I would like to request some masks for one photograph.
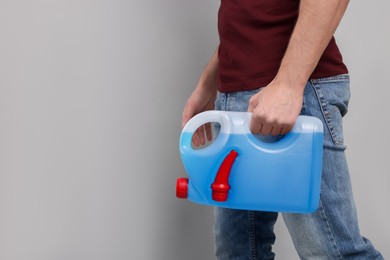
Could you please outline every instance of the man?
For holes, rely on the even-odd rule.
[[[183,125],[193,116],[205,110],[214,109],[253,112],[250,127],[254,134],[277,136],[286,134],[293,126],[299,114],[315,116],[322,120],[324,127],[323,169],[319,209],[311,214],[282,214],[298,253],[301,259],[384,259],[373,246],[370,241],[360,235],[344,149],[342,126],[342,117],[346,114],[350,95],[348,71],[336,44],[333,35],[348,5],[348,0],[221,0],[218,18],[218,25],[220,44],[201,75],[197,86],[185,105],[182,119]],[[273,229],[278,213],[216,208],[214,229],[215,239],[215,252],[218,259],[273,259],[272,246],[275,240]],[[204,144],[206,137],[203,131],[197,131],[193,139],[194,145]]]

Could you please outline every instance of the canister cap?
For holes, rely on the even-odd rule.
[[[188,197],[188,178],[178,178],[176,184],[176,197],[182,199],[187,199]]]

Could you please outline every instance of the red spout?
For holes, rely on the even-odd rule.
[[[220,167],[215,178],[214,182],[211,186],[212,190],[212,199],[215,201],[221,202],[225,202],[227,200],[228,196],[228,192],[230,188],[228,181],[231,169],[234,162],[238,154],[235,150],[232,150],[225,158]]]

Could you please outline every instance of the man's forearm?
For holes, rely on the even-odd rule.
[[[195,115],[199,113],[204,111],[213,109],[217,93],[218,64],[218,51],[215,51],[203,71],[196,87],[187,101],[182,114],[182,127]],[[193,136],[193,141],[195,146],[198,146],[200,144],[205,144],[206,138],[203,131],[198,129]],[[209,124],[205,124],[205,128],[207,136],[210,137],[211,135]]]
[[[347,7],[349,0],[301,0],[298,19],[279,70],[276,78],[288,84],[292,87],[300,88],[302,91],[308,79],[317,65],[319,60],[333,35],[343,16]]]
[[[218,48],[213,54],[203,71],[201,75],[199,80],[198,87],[206,88],[216,90],[218,73]]]

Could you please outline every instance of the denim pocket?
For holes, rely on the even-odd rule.
[[[321,108],[321,111],[328,129],[334,145],[342,146],[344,145],[344,141],[342,123],[342,117],[347,113],[348,109],[348,105],[350,97],[349,80],[349,75],[340,75],[336,76],[327,78],[317,79],[310,80],[311,85],[312,85],[317,97],[319,103]]]

